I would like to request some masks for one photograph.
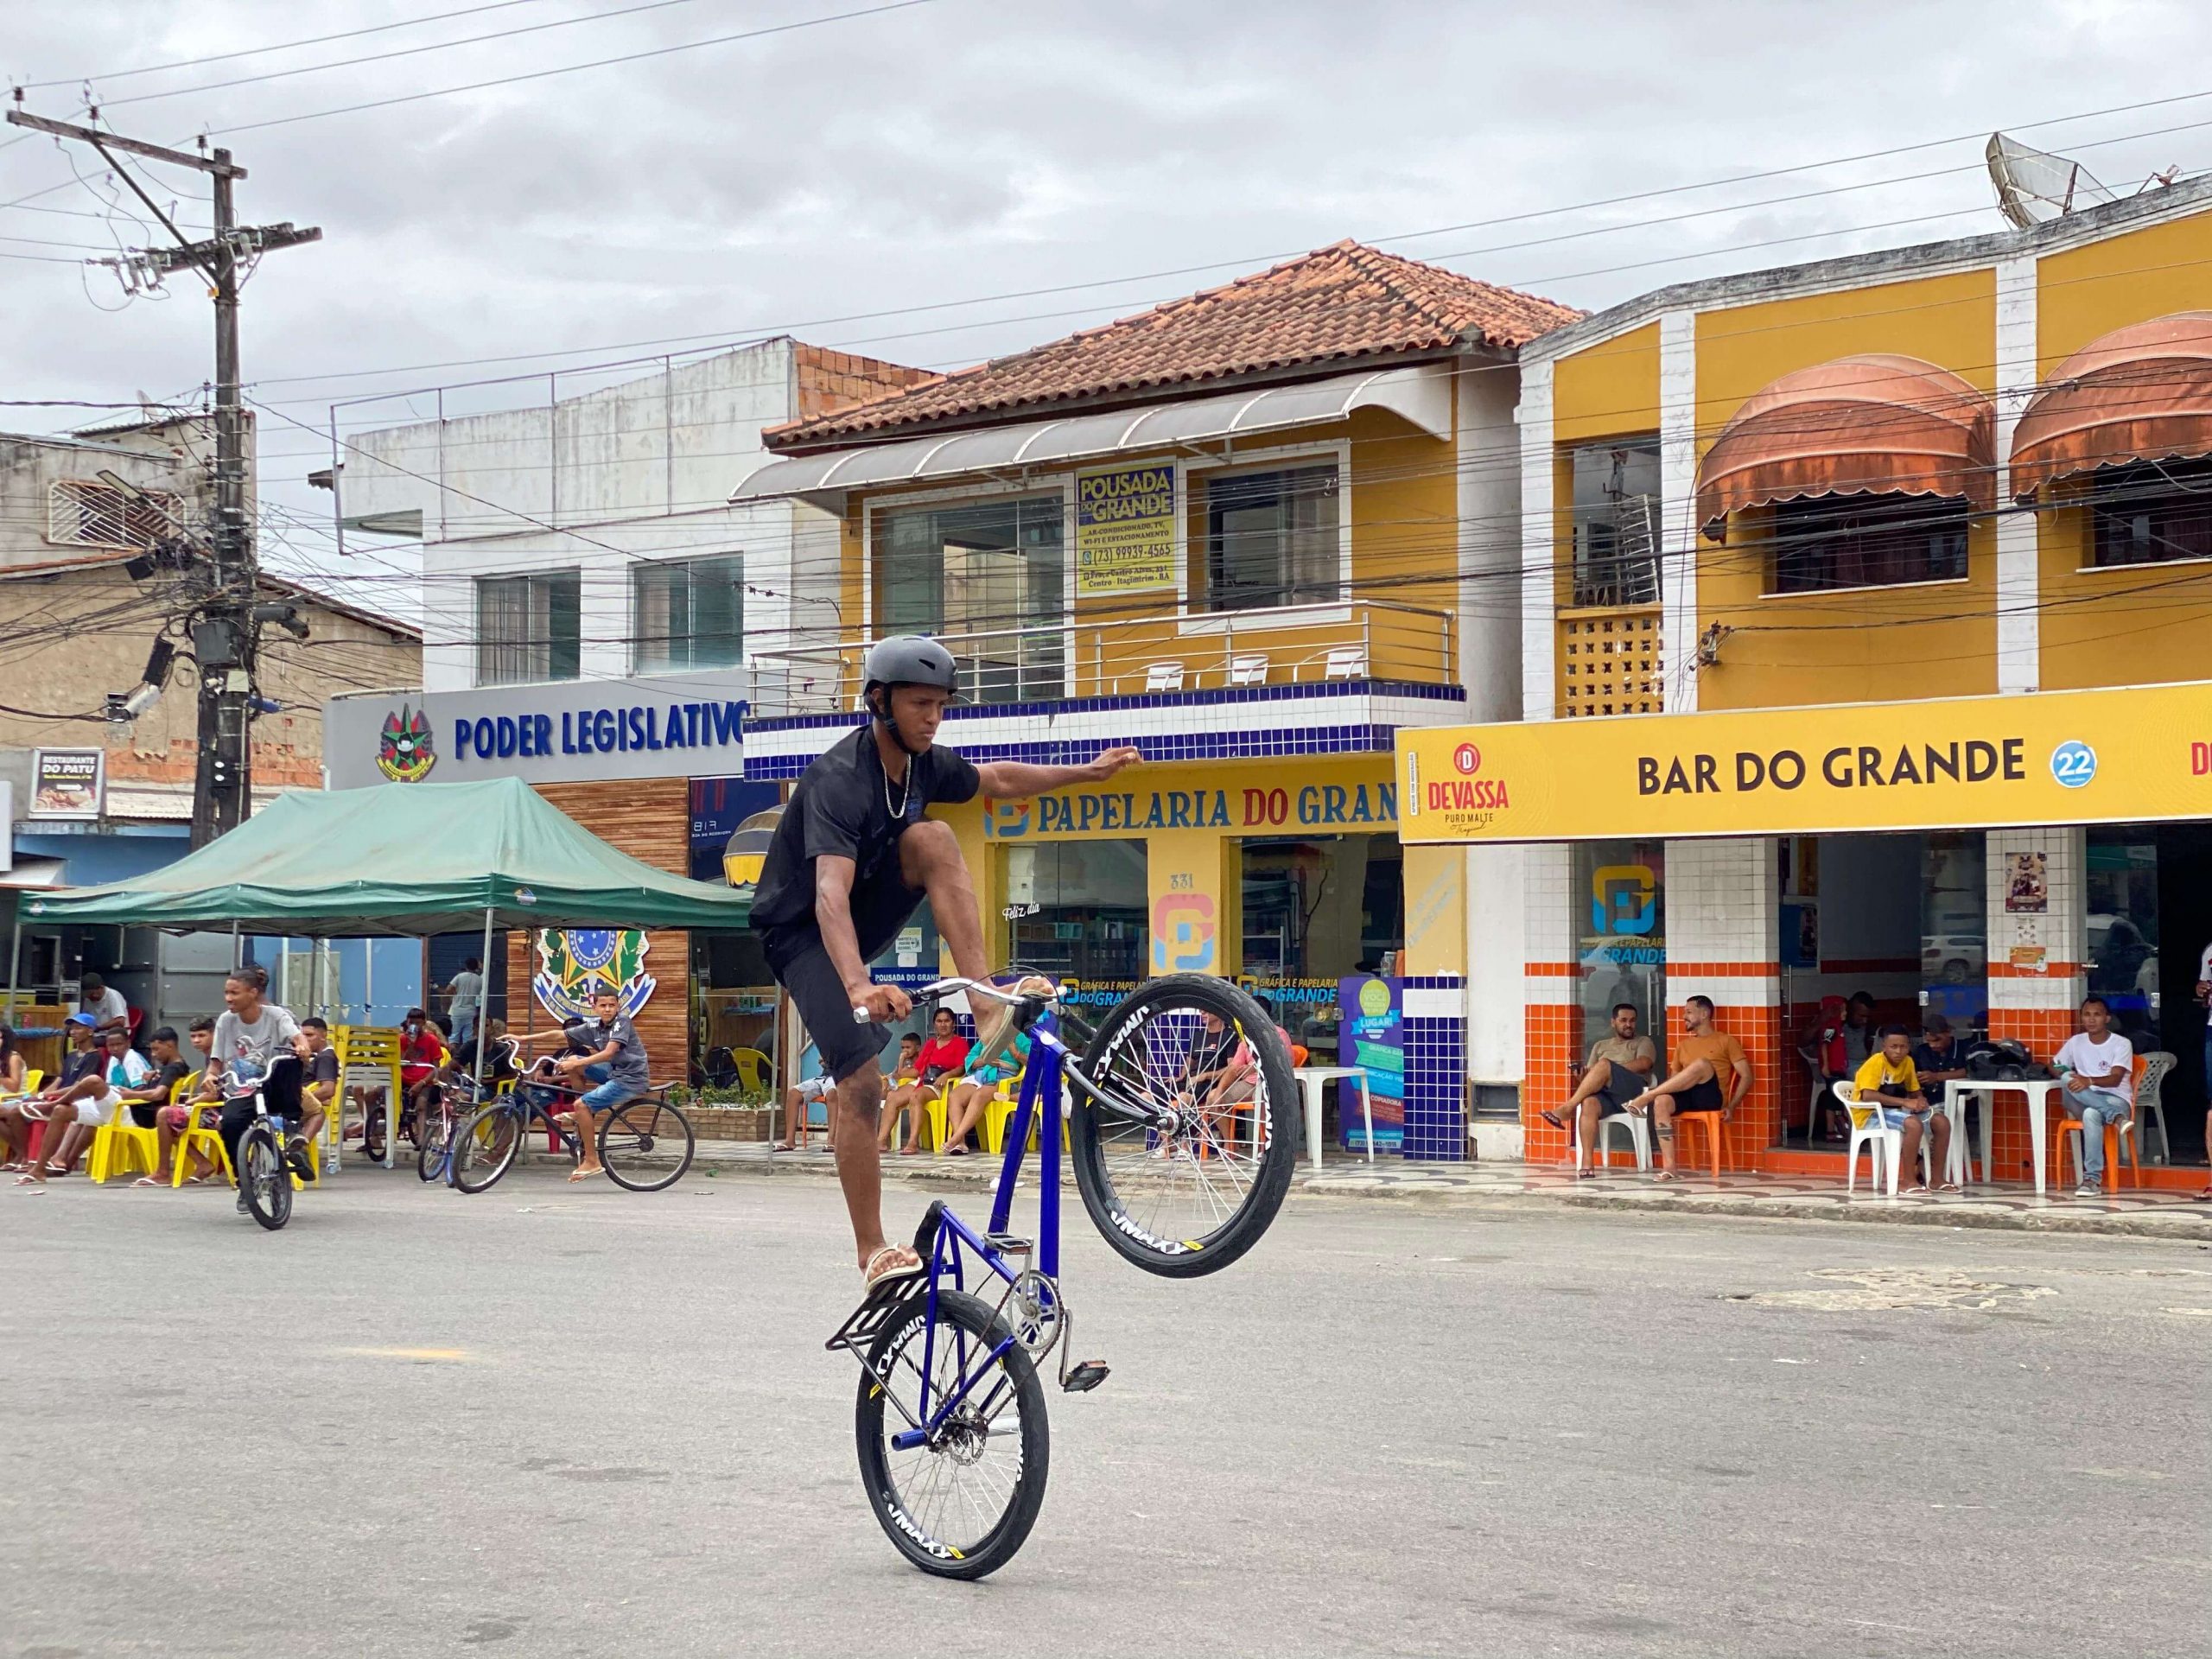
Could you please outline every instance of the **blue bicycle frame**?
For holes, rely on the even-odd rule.
[[[967,1289],[969,1260],[1005,1282],[1009,1297],[1021,1276],[994,1240],[1006,1238],[1014,1192],[1033,1125],[1039,1127],[1040,1184],[1038,1236],[1032,1246],[1046,1308],[1057,1322],[1066,1319],[1058,1294],[1064,1083],[1068,1052],[1057,1033],[1057,1022],[1048,1012],[1028,1030],[1031,1045],[1014,1115],[1008,1124],[1001,1166],[987,1234],[981,1236],[940,1203],[931,1207],[935,1229],[927,1259],[926,1310],[918,1422],[891,1437],[890,1445],[901,1452],[925,1446],[1018,1338],[1009,1336],[962,1370],[950,1389],[934,1390],[934,1349],[939,1335],[938,1299],[948,1279],[955,1291]]]

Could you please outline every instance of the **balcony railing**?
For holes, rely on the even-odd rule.
[[[963,697],[978,704],[1382,679],[1439,684],[1459,683],[1456,620],[1449,613],[1387,602],[1359,601],[1142,619],[1085,621],[1052,629],[1010,629],[936,635],[956,657]],[[847,637],[815,646],[748,656],[749,694],[756,714],[798,715],[853,711],[860,708],[861,669],[869,640]]]
[[[1663,711],[1664,662],[1661,607],[1655,604],[1574,608],[1560,612],[1557,621],[1558,713],[1561,718]]]

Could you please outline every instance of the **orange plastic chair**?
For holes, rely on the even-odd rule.
[[[1688,1166],[1693,1163],[1684,1135],[1686,1129],[1694,1125],[1703,1132],[1707,1143],[1712,1179],[1717,1185],[1722,1177],[1722,1147],[1724,1126],[1721,1113],[1712,1111],[1675,1115],[1673,1121],[1677,1135],[1678,1166]]]
[[[2141,1187],[2139,1144],[2133,1132],[2135,1122],[2133,1114],[2125,1122],[2104,1124],[2105,1155],[2103,1166],[2103,1189],[2107,1194],[2117,1192],[2120,1150],[2124,1147],[2128,1154],[2131,1166],[2130,1185]],[[2050,1167],[2063,1171],[2068,1135],[2084,1133],[2083,1121],[2077,1116],[2063,1116],[2055,1126]],[[2133,1081],[2139,1092],[2146,1068],[2147,1055],[2137,1054],[2133,1060]],[[2069,1097],[2062,1089],[2055,1093],[2063,1109]],[[2085,1160],[2077,1157],[2075,1166],[2078,1172]]]

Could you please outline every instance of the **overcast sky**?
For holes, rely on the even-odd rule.
[[[869,0],[473,0],[364,2],[1,0],[0,66],[35,112],[72,118],[90,92],[115,130],[166,143],[211,130],[251,172],[238,192],[245,220],[321,225],[322,244],[270,257],[246,290],[244,359],[257,396],[318,426],[333,400],[784,331],[924,366],[954,367],[1046,340],[1350,235],[1594,309],[1673,280],[2000,228],[1980,156],[1993,126],[2077,156],[2123,191],[2158,168],[2212,164],[2212,6],[2088,0],[1980,3],[1453,5],[1444,0],[1183,0],[1183,3],[939,0],[583,71],[301,121],[284,118],[831,16]],[[175,279],[167,298],[125,300],[111,275],[56,262],[161,236],[91,156],[39,136],[1,148],[0,397],[109,399],[184,395],[209,377],[211,321],[201,289]],[[308,515],[328,505],[296,482],[327,450],[270,417],[262,443],[267,495]],[[156,165],[157,198],[204,225],[200,181]],[[146,73],[124,73],[395,23],[376,33]],[[5,409],[0,427],[54,430],[71,410]],[[420,397],[356,414],[355,423],[401,422],[432,407]],[[1707,190],[1682,187],[1811,162],[1811,170]],[[542,400],[543,383],[470,394],[499,403]],[[1950,142],[1858,162],[1836,159],[1938,139]]]

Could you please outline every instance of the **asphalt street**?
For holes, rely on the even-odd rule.
[[[229,1194],[57,1185],[41,1197],[0,1189],[0,1384],[13,1406],[0,1451],[0,1651],[10,1655],[2212,1655],[2212,1250],[2170,1242],[1571,1211],[1534,1201],[1294,1200],[1257,1252],[1215,1279],[1157,1281],[1114,1258],[1073,1211],[1065,1274],[1082,1353],[1115,1368],[1097,1393],[1051,1397],[1052,1485],[1023,1554],[980,1586],[925,1580],[893,1555],[855,1475],[852,1362],[821,1347],[856,1288],[836,1187],[813,1176],[693,1175],[658,1197],[569,1185],[539,1166],[477,1199],[352,1170],[272,1236],[232,1213]],[[894,1187],[891,1215],[909,1227],[927,1195]]]

